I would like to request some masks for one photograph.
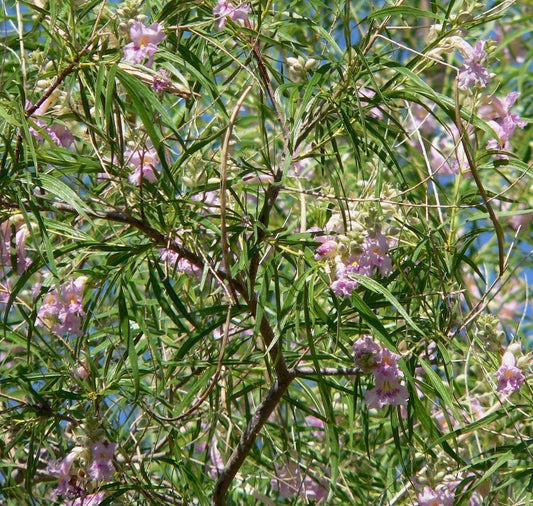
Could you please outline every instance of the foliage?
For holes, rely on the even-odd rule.
[[[529,504],[533,487],[533,410],[530,357],[532,323],[527,281],[531,271],[533,201],[531,169],[533,90],[532,9],[528,3],[455,1],[336,2],[256,1],[244,4],[215,1],[123,2],[34,0],[4,4],[0,106],[2,154],[0,169],[0,366],[0,500],[5,504],[301,504]]]

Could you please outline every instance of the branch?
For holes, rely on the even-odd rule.
[[[256,439],[259,432],[273,411],[279,403],[283,395],[294,378],[294,374],[286,376],[285,380],[275,380],[268,393],[257,409],[241,437],[238,444],[221,473],[214,490],[212,504],[215,506],[222,506],[226,504],[225,497],[227,491],[241,466],[248,455]]]
[[[359,376],[364,374],[360,369],[356,367],[352,368],[324,368],[316,369],[312,367],[299,367],[297,368],[291,369],[291,373],[296,377],[323,376]]]

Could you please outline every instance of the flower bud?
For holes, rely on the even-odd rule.
[[[521,352],[522,348],[520,343],[515,342],[513,343],[512,343],[508,346],[506,351],[512,353],[515,357],[521,354]]]

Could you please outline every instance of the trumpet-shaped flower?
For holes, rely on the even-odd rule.
[[[152,183],[154,183],[157,179],[157,172],[156,168],[158,163],[158,158],[157,153],[153,147],[146,149],[141,149],[141,148],[133,150],[129,149],[125,151],[125,159],[127,164],[135,170],[127,177],[130,183],[139,187],[143,178]]]
[[[327,240],[317,247],[316,252],[314,257],[316,261],[325,258],[334,258],[337,253],[338,247],[338,243],[334,240]]]
[[[447,488],[444,488],[438,491],[426,486],[418,496],[418,506],[453,506],[454,502],[454,493]]]
[[[277,471],[277,478],[271,480],[271,484],[273,489],[278,491],[281,497],[285,499],[299,497],[314,501],[318,504],[322,503],[326,498],[328,494],[328,487],[327,482],[320,480],[313,479],[309,474],[302,475],[299,467],[292,462],[283,464],[285,465]]]
[[[59,481],[57,486],[53,493],[53,496],[74,497],[81,496],[84,492],[84,488],[78,478],[79,477],[76,469],[72,469],[73,463],[78,460],[83,452],[83,448],[79,447],[75,447],[69,454],[58,463],[49,466],[48,471],[50,475],[58,477]]]
[[[380,346],[372,340],[370,336],[366,335],[361,337],[354,343],[353,348],[355,354],[354,359],[357,366],[365,373],[369,373],[374,371],[378,365],[379,356],[381,351]]]
[[[0,224],[0,266],[11,266],[16,269],[19,275],[23,273],[31,264],[31,259],[27,258],[26,244],[28,233],[28,226],[20,219],[7,220]],[[12,257],[11,250],[12,232],[13,226],[15,229],[15,256]]]
[[[461,51],[465,59],[462,66],[459,71],[458,78],[458,86],[463,89],[468,89],[477,84],[481,87],[485,87],[490,79],[490,75],[486,68],[479,63],[488,56],[484,50],[485,41],[477,41],[474,47],[473,47],[464,40]]]
[[[382,277],[384,277],[392,271],[392,265],[390,257],[388,255],[388,245],[387,238],[381,233],[377,232],[374,236],[369,236],[365,238],[362,246],[363,250],[359,258],[359,263],[362,267],[375,268],[379,269]]]
[[[158,46],[166,37],[160,24],[156,23],[146,26],[137,21],[130,26],[130,36],[131,42],[124,47],[124,59],[129,62],[136,64],[141,64],[147,59],[145,66],[150,68],[153,63],[153,58]]]
[[[495,375],[498,381],[497,390],[505,395],[509,395],[519,390],[526,378],[520,369],[516,367],[516,358],[511,352],[506,351],[502,358],[502,363]]]
[[[216,30],[222,30],[225,26],[228,18],[235,22],[236,21],[240,21],[244,22],[247,20],[251,10],[249,5],[245,4],[235,7],[231,2],[224,0],[218,0],[217,5],[213,9],[213,14],[216,18]]]
[[[60,288],[59,294],[55,289],[50,290],[45,296],[37,314],[36,325],[51,328],[51,330],[59,334],[66,332],[77,335],[81,333],[81,321],[85,313],[83,309],[82,298],[86,278],[82,276],[75,280],[71,278],[64,284]]]
[[[518,92],[511,92],[505,98],[491,97],[489,103],[483,106],[479,110],[481,117],[488,120],[488,123],[497,135],[497,138],[490,139],[487,144],[487,149],[510,150],[510,145],[509,141],[517,127],[522,128],[526,126],[527,122],[523,120],[516,114],[509,111],[520,95]],[[500,158],[506,158],[505,155],[499,155]]]
[[[406,405],[409,398],[408,389],[399,383],[399,371],[396,367],[386,366],[378,366],[374,371],[376,381],[376,385],[373,389],[365,391],[365,399],[370,408],[380,408],[388,404],[396,406],[401,405]]]
[[[89,475],[92,479],[100,481],[108,481],[112,476],[115,470],[112,462],[117,445],[116,443],[111,443],[99,441],[91,445],[91,452],[93,460],[88,470]]]

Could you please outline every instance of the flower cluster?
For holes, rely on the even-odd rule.
[[[213,9],[213,14],[216,19],[216,30],[222,30],[225,26],[228,18],[234,22],[239,21],[244,22],[247,20],[251,10],[249,5],[245,4],[236,7],[230,2],[226,0],[218,0],[217,5]]]
[[[331,283],[330,287],[335,294],[340,297],[348,298],[359,283],[349,276],[353,273],[370,277],[379,272],[383,278],[392,271],[392,264],[388,252],[389,245],[386,237],[381,232],[365,235],[361,245],[345,236],[327,236],[317,239],[323,241],[316,251],[315,260],[325,259],[333,262],[335,266],[336,279]]]
[[[36,325],[49,328],[55,333],[60,334],[67,332],[76,335],[81,334],[81,328],[82,318],[85,314],[83,307],[83,291],[87,277],[81,276],[75,280],[71,278],[65,283],[60,286],[59,292],[54,288],[48,291],[44,298],[37,314]]]
[[[355,364],[365,373],[373,373],[375,377],[376,386],[365,393],[365,399],[370,408],[380,408],[386,405],[406,405],[409,398],[409,394],[407,388],[399,383],[399,379],[404,376],[397,364],[401,357],[387,349],[381,347],[372,340],[370,336],[363,336],[353,344]]]
[[[113,460],[117,444],[104,441],[97,441],[88,447],[76,446],[59,463],[49,466],[48,472],[59,480],[58,484],[54,492],[54,496],[73,500],[66,503],[72,506],[80,504],[87,504],[98,505],[103,499],[103,492],[88,494],[88,489],[93,485],[90,480],[98,482],[109,481],[112,477],[115,471]]]
[[[124,47],[124,60],[136,64],[142,64],[146,60],[145,67],[152,67],[154,55],[158,48],[158,44],[162,42],[166,37],[160,24],[156,23],[146,26],[140,22],[136,21],[131,26],[129,31],[131,42]]]

